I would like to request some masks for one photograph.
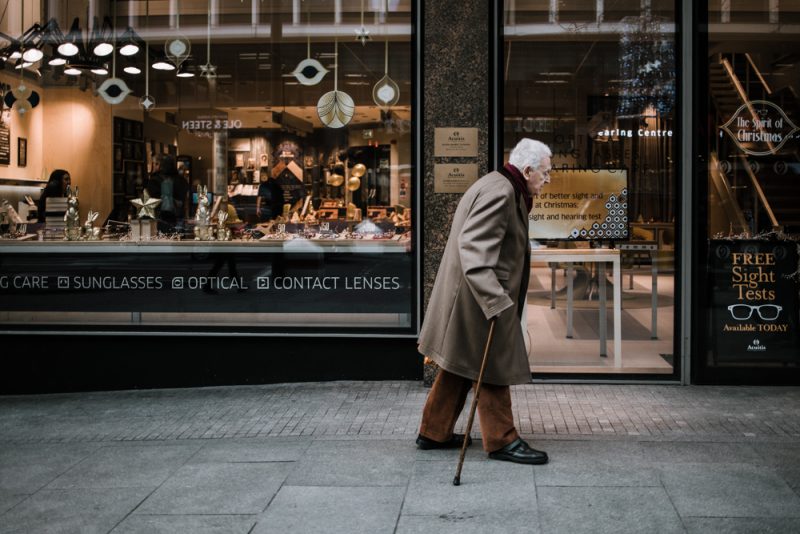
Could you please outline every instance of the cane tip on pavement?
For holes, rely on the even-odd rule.
[[[459,486],[460,484],[460,478],[459,476],[455,476],[453,480],[453,485],[455,486]]]

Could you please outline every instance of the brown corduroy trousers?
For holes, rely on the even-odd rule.
[[[437,377],[428,396],[424,409],[419,433],[424,437],[435,441],[444,442],[451,438],[456,421],[463,408],[469,390],[474,384],[471,380],[448,372],[440,368]],[[479,417],[484,449],[488,452],[495,451],[516,440],[519,436],[514,424],[509,386],[498,386],[484,383],[481,387],[477,409]]]

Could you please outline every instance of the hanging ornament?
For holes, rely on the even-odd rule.
[[[347,190],[351,192],[357,191],[360,187],[361,186],[361,182],[360,178],[352,175],[351,176],[348,180],[347,185]]]
[[[24,69],[20,69],[20,84],[5,94],[3,100],[7,107],[14,109],[22,116],[26,114],[39,103],[40,99],[39,94],[26,85],[24,78]]]
[[[13,108],[14,104],[19,101],[24,100],[29,103],[31,108],[35,108],[40,102],[40,97],[39,93],[35,91],[30,91],[29,97],[25,98],[19,99],[14,95],[13,90],[5,93],[3,97],[3,101],[7,108]]]
[[[398,103],[400,92],[399,87],[395,81],[388,75],[388,52],[389,46],[387,40],[385,44],[385,76],[374,85],[372,93],[374,102],[382,109],[386,109]]]
[[[140,98],[139,104],[144,110],[149,111],[154,108],[156,103],[154,97],[148,94],[147,94]]]
[[[172,61],[176,68],[179,68],[182,63],[187,59],[191,51],[191,42],[185,37],[179,36],[165,43],[165,55]]]
[[[127,85],[123,79],[113,77],[105,80],[97,90],[101,97],[108,103],[113,105],[121,103],[125,98],[125,97],[131,93],[131,89]]]
[[[361,163],[359,163],[355,165],[351,171],[351,176],[358,178],[360,178],[366,174],[367,169],[365,165]]]
[[[113,54],[112,61],[112,76],[104,81],[97,90],[98,94],[108,103],[112,105],[120,103],[132,92],[124,80],[116,77],[116,54]],[[112,24],[112,45],[116,50],[116,33],[114,25]],[[116,22],[116,2],[114,2],[113,19]]]
[[[145,40],[145,93],[139,100],[140,107],[146,111],[152,110],[156,104],[155,98],[150,95],[149,88],[149,73],[150,69],[149,60],[149,42]],[[146,13],[145,20],[149,21],[149,0],[146,3]],[[147,27],[149,28],[149,22]]]
[[[364,23],[364,0],[361,0],[361,28],[354,30],[356,34],[356,40],[361,42],[362,46],[366,45],[367,41],[371,40],[370,32],[365,28]]]
[[[33,109],[30,103],[26,98],[22,100],[18,100],[14,103],[13,107],[22,117]]]
[[[307,29],[308,33],[307,42],[307,58],[300,62],[292,73],[301,85],[312,86],[318,84],[329,71],[317,60],[311,58],[310,31],[310,12],[307,21]]]
[[[207,60],[206,64],[200,66],[200,76],[205,78],[208,80],[214,80],[217,76],[217,67],[211,63],[210,59],[211,57],[211,0],[209,0],[208,5],[207,39]]]
[[[191,50],[191,44],[188,38],[180,33],[180,4],[178,0],[176,3],[175,27],[176,35],[165,43],[164,47],[165,55],[174,65],[176,69],[179,69],[181,64],[189,57]]]
[[[334,85],[334,90],[324,94],[319,100],[317,106],[318,115],[323,124],[331,128],[340,128],[349,123],[353,116],[355,111],[355,105],[353,100],[347,93],[338,91],[338,41],[335,41]]]

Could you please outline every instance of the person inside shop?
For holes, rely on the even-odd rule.
[[[159,231],[164,232],[174,231],[176,227],[181,228],[184,220],[189,217],[189,187],[184,177],[178,174],[175,159],[171,154],[157,154],[153,160],[153,171],[146,186],[149,196],[161,199],[158,214],[159,221],[158,226]]]
[[[282,212],[284,201],[283,191],[266,167],[262,167],[259,173],[260,181],[257,193],[256,206],[256,213],[258,222],[266,222],[274,219],[279,216]]]
[[[68,171],[61,169],[56,169],[50,175],[47,184],[43,189],[37,204],[39,221],[44,223],[46,214],[46,206],[48,198],[62,198],[67,196],[67,189],[71,184],[71,178]]]
[[[477,180],[466,192],[458,204],[419,338],[419,351],[438,364],[440,368],[424,408],[416,446],[421,449],[460,448],[466,436],[452,433],[468,393],[479,374],[491,321],[496,321],[478,401],[478,411],[484,449],[492,459],[528,464],[547,464],[548,454],[532,448],[520,437],[513,420],[510,385],[531,382],[531,374],[520,320],[526,301],[530,268],[530,244],[528,240],[528,216],[535,196],[550,180],[551,150],[541,142],[524,138],[512,150],[507,164],[498,172],[492,172]]]

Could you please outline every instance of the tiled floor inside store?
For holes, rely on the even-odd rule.
[[[630,274],[624,272],[622,294],[622,369],[615,368],[613,358],[613,293],[610,281],[607,287],[608,303],[607,313],[608,323],[608,357],[600,356],[598,309],[597,301],[576,297],[574,301],[573,338],[567,339],[566,277],[563,269],[556,269],[556,309],[550,307],[551,269],[545,266],[532,268],[528,297],[527,321],[528,331],[533,341],[530,356],[531,368],[534,373],[636,373],[672,375],[672,364],[674,327],[674,273],[659,273],[657,284],[657,339],[651,339],[651,300],[652,278],[649,268],[633,273],[633,289],[630,289]]]

